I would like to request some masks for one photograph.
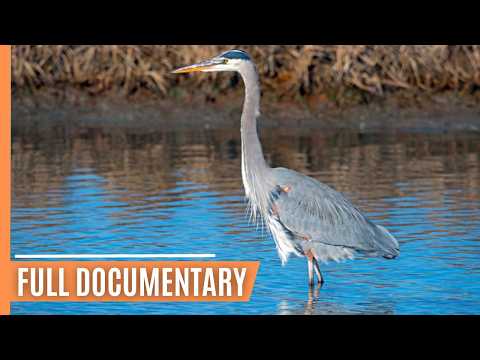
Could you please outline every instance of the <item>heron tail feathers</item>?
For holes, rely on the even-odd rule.
[[[383,257],[389,259],[393,259],[397,257],[400,253],[399,244],[398,242],[392,234],[384,227],[380,225],[376,225],[379,230],[381,231],[384,236],[384,238],[382,242],[382,250],[384,250]]]

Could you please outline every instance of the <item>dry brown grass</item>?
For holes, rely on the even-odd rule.
[[[21,45],[12,47],[12,86],[15,93],[24,90],[34,91],[41,88],[65,89],[72,86],[92,94],[115,92],[129,95],[142,90],[164,97],[189,96],[200,93],[211,96],[225,93],[235,85],[235,74],[212,73],[201,76],[181,76],[169,74],[173,68],[207,58],[234,47],[248,51],[256,61],[264,90],[277,99],[292,99],[302,96],[323,96],[336,102],[348,94],[354,94],[363,101],[378,97],[383,98],[390,94],[400,91],[415,93],[423,92],[432,93],[452,90],[457,92],[474,93],[480,86],[480,45],[460,45],[376,46],[366,45],[344,46],[324,45],[296,46],[175,46],[171,45],[113,46]]]

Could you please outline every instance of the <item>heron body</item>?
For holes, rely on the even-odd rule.
[[[272,234],[281,261],[284,265],[291,254],[307,257],[308,262],[309,284],[313,286],[315,271],[319,283],[324,283],[318,262],[339,261],[346,259],[353,259],[357,252],[372,256],[390,259],[399,255],[399,243],[384,227],[376,225],[369,220],[341,194],[330,187],[310,177],[286,168],[271,168],[265,160],[257,131],[257,118],[260,113],[260,92],[258,76],[255,65],[247,53],[240,50],[230,50],[210,60],[175,70],[174,73],[222,71],[237,71],[241,76],[245,85],[245,98],[241,120],[242,180],[253,218],[263,220]]]

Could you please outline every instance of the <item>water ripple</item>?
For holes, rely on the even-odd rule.
[[[45,136],[38,140],[17,131],[13,138],[12,227],[12,253],[55,253],[215,252],[219,260],[259,260],[261,264],[252,298],[248,303],[219,304],[165,303],[89,303],[17,303],[12,305],[12,313],[83,313],[236,314],[240,313],[277,314],[472,314],[480,312],[480,153],[480,136],[468,134],[433,135],[418,133],[396,135],[378,134],[367,136],[345,130],[337,137],[318,131],[300,135],[293,131],[288,135],[273,129],[263,136],[265,154],[273,166],[286,166],[310,175],[340,190],[376,222],[389,228],[401,243],[401,255],[396,260],[372,259],[359,256],[356,261],[323,265],[327,282],[324,287],[310,292],[306,285],[306,264],[304,259],[293,258],[282,268],[270,235],[248,222],[240,172],[239,130],[235,129],[222,130],[154,132],[141,143],[126,128],[111,134],[101,126],[85,132],[90,136],[74,136],[66,141],[55,136]]]

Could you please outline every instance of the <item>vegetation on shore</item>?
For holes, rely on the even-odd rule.
[[[385,99],[394,94],[405,94],[413,96],[420,94],[433,94],[451,91],[463,95],[478,95],[480,87],[480,45],[365,45],[255,46],[152,45],[116,46],[19,45],[12,47],[12,88],[15,96],[25,92],[31,93],[41,89],[52,89],[59,91],[74,88],[91,95],[115,93],[130,96],[134,94],[150,94],[164,98],[174,98],[189,99],[200,96],[207,100],[231,93],[233,88],[238,89],[239,76],[232,73],[211,73],[200,76],[170,74],[172,69],[214,56],[223,51],[233,48],[240,48],[249,52],[257,64],[264,92],[268,99],[283,100],[294,100],[304,98],[341,104],[345,102],[368,103],[376,99]]]

